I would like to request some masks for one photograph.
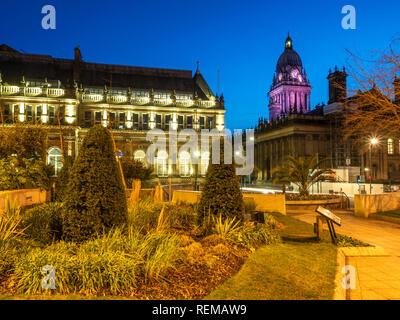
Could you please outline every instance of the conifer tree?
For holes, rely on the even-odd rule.
[[[84,139],[80,149],[79,154],[75,161],[71,171],[65,201],[65,212],[63,226],[63,233],[66,240],[80,242],[89,239],[93,236],[98,233],[106,232],[113,227],[126,223],[127,215],[127,201],[111,137],[109,130],[100,125],[91,128]]]
[[[217,216],[221,215],[223,219],[228,217],[230,218],[235,217],[242,221],[243,219],[244,211],[243,196],[240,187],[240,177],[236,175],[235,164],[224,164],[223,145],[223,139],[221,139],[220,148],[220,164],[212,164],[211,158],[207,173],[205,183],[202,192],[202,194],[198,209],[199,218],[202,219],[209,214]]]

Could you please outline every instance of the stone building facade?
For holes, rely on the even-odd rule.
[[[328,80],[329,88],[329,100],[327,105],[319,105],[310,110],[309,99],[311,92],[311,87],[304,70],[300,56],[293,49],[292,39],[288,37],[285,44],[285,49],[278,61],[272,87],[269,93],[269,121],[261,117],[255,127],[255,162],[257,181],[271,181],[271,169],[282,165],[287,155],[298,157],[307,157],[317,154],[319,159],[330,159],[324,164],[338,172],[345,170],[350,174],[346,182],[370,182],[391,183],[400,183],[400,137],[381,137],[378,145],[371,147],[371,155],[368,139],[363,146],[350,139],[344,140],[342,130],[344,112],[343,103],[348,100],[346,87],[347,83],[347,74],[344,67],[341,71],[336,66],[333,72],[329,70]],[[291,76],[294,69],[297,76]],[[337,178],[338,182],[342,180],[341,176]],[[395,102],[400,104],[400,98]]]
[[[101,124],[111,128],[121,155],[128,155],[145,162],[145,153],[150,142],[146,141],[146,134],[150,129],[157,128],[164,130],[167,134],[170,128],[179,131],[183,129],[216,129],[223,132],[225,109],[223,96],[214,95],[200,71],[198,66],[194,74],[189,70],[178,70],[115,65],[84,62],[79,46],[75,51],[74,59],[60,59],[45,55],[22,53],[5,45],[0,45],[0,108],[2,125],[11,126],[18,121],[28,123],[38,121],[44,124],[48,131],[48,162],[55,166],[55,174],[59,171],[62,165],[62,153],[74,157],[78,154],[80,143],[91,126]],[[187,153],[178,155],[178,164],[171,165],[167,154],[157,154],[154,167],[157,177],[191,178],[195,171],[190,157]],[[199,175],[205,175],[208,164],[209,155],[200,155],[198,171]]]

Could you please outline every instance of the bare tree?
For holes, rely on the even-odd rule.
[[[392,41],[387,49],[373,52],[370,60],[364,59],[357,56],[348,50],[350,61],[348,68],[348,72],[353,81],[354,88],[349,89],[351,97],[344,104],[344,108],[346,109],[344,123],[343,121],[345,139],[350,137],[354,138],[358,141],[375,137],[400,137],[400,46],[400,38]]]

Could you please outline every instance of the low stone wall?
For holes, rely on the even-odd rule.
[[[5,202],[7,195],[12,204],[17,198],[17,202],[20,207],[24,207],[36,204],[40,204],[45,202],[49,200],[49,192],[45,191],[40,191],[40,189],[21,189],[23,190],[0,191],[0,210],[4,210],[5,206]]]
[[[355,195],[355,216],[367,218],[373,213],[382,212],[400,209],[400,192],[395,192],[397,193],[392,193],[376,195]]]
[[[255,210],[263,212],[275,212],[280,213],[286,215],[286,204],[285,195],[281,194],[243,194],[244,199],[254,199],[256,206]]]
[[[201,192],[182,190],[176,190],[173,192],[172,203],[186,202],[184,203],[192,204],[196,203],[200,201],[201,193]]]
[[[255,210],[265,212],[275,212],[280,213],[286,215],[286,211],[285,196],[280,194],[248,194],[247,193],[243,194],[243,199],[251,199],[255,201],[256,206]],[[174,203],[184,202],[189,203],[195,203],[199,201],[201,196],[201,192],[178,190],[174,191],[172,201]]]
[[[286,201],[286,206],[287,210],[294,211],[313,211],[313,212],[320,206],[330,209],[340,208],[342,201],[339,197],[335,199],[320,200],[298,201]]]

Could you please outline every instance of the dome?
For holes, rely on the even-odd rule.
[[[287,68],[285,67],[289,66],[292,68],[297,68],[301,73],[302,69],[302,62],[300,57],[295,50],[293,50],[292,44],[292,40],[289,35],[285,43],[285,50],[279,58],[277,64],[276,69],[276,73],[282,73],[287,72]]]

